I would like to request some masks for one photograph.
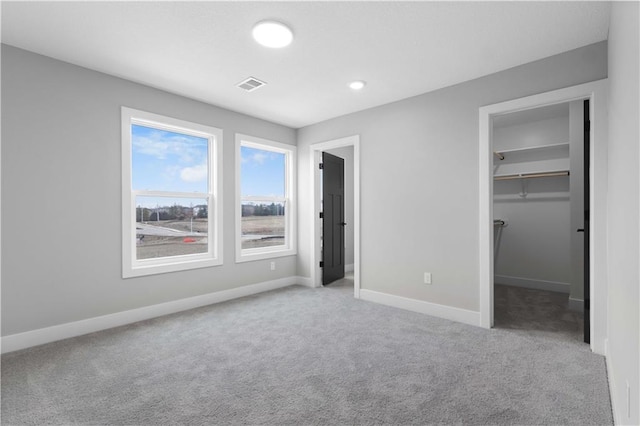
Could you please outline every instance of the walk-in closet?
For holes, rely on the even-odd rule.
[[[555,332],[569,339],[582,339],[584,331],[584,228],[584,158],[585,102],[580,100],[502,115],[494,118],[492,138],[494,182],[493,186],[494,238],[494,308],[495,327],[537,330]]]

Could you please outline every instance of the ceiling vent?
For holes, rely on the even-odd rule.
[[[255,90],[265,85],[266,85],[266,83],[257,79],[253,77],[250,77],[237,84],[237,88],[238,87],[248,92],[254,91]]]

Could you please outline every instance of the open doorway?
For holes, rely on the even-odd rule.
[[[588,184],[585,188],[585,168],[588,172],[588,157],[584,157],[585,137],[585,101],[575,100],[496,116],[492,123],[493,176],[494,248],[494,307],[495,327],[502,328],[551,332],[564,339],[588,341],[589,317],[584,295],[588,293],[588,248],[585,244],[588,215],[585,222],[585,189],[587,190],[586,204],[588,209]]]
[[[359,268],[360,250],[359,242],[360,238],[359,197],[360,192],[359,169],[359,135],[349,137],[311,145],[310,150],[313,181],[314,206],[313,210],[312,253],[312,284],[316,287],[322,286],[323,268],[322,264],[323,254],[323,219],[321,213],[324,213],[322,190],[322,169],[320,169],[323,153],[328,153],[341,159],[344,163],[344,182],[345,186],[343,211],[344,235],[343,251],[344,257],[343,263],[345,275],[352,282],[354,296],[359,299],[360,281],[360,272]]]
[[[606,261],[607,257],[606,245],[607,143],[607,114],[606,109],[607,83],[606,79],[479,108],[479,254],[480,325],[486,328],[494,327],[494,202],[494,154],[492,145],[493,123],[496,118],[511,113],[580,100],[589,100],[591,106],[588,116],[591,124],[588,130],[588,152],[591,160],[588,175],[588,205],[590,212],[591,233],[586,237],[589,250],[589,274],[591,282],[587,297],[591,300],[589,316],[589,339],[592,351],[604,355],[606,331],[606,300],[607,284]]]

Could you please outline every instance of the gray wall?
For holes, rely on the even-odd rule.
[[[639,2],[628,3],[614,2],[612,6],[609,39],[609,75],[610,79],[609,110],[608,248],[609,269],[608,288],[608,359],[612,401],[619,424],[640,424],[640,280],[639,271],[640,247],[639,243],[640,191],[640,154],[639,150],[640,132],[638,120],[640,116],[639,100],[640,51]],[[631,401],[627,417],[627,398]],[[631,393],[627,396],[627,384]]]
[[[569,142],[569,116],[563,114],[557,117],[515,124],[502,127],[494,126],[492,144],[494,150],[499,151],[509,149],[525,148],[544,145],[564,143]],[[499,160],[494,160],[494,166],[501,166],[502,162]],[[504,167],[498,167],[495,173],[503,173]]]
[[[498,181],[494,182],[494,218],[506,220],[507,227],[493,227],[496,237],[495,264],[495,283],[510,284],[569,293],[572,276],[570,257],[570,205],[568,176],[539,179]],[[494,127],[492,142],[495,151],[569,142],[569,114],[554,118],[523,123],[506,127]],[[507,153],[504,161],[494,160],[494,174],[505,174],[544,170],[558,170],[569,166],[569,149],[566,149],[567,158],[556,158],[557,155],[547,156],[543,153],[523,155],[517,158],[527,161],[510,162],[509,157],[516,154]],[[526,198],[520,196],[523,183],[527,192]],[[551,287],[547,286],[549,281],[555,284]],[[506,171],[505,166],[511,167]]]
[[[437,91],[341,117],[298,130],[299,182],[299,241],[298,274],[310,277],[310,264],[312,205],[311,194],[304,190],[310,187],[309,145],[356,134],[361,136],[361,288],[475,311],[479,311],[478,244],[479,227],[478,220],[478,107],[485,105],[570,86],[607,77],[607,44],[602,42]],[[423,273],[427,271],[433,273],[433,285],[423,285]],[[372,83],[366,90],[376,90]]]
[[[347,224],[345,227],[345,265],[350,266],[354,265],[354,178],[354,150],[352,145],[348,147],[337,148],[325,151],[344,159],[345,177],[345,221]]]
[[[238,132],[291,144],[297,143],[295,130],[82,68],[7,46],[2,46],[2,336],[7,335],[284,277],[296,275],[295,256],[276,259],[277,271],[270,271],[269,260],[235,264],[234,133]],[[223,129],[224,266],[122,280],[121,268],[121,170],[120,109],[123,105]]]

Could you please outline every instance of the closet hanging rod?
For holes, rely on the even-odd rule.
[[[501,160],[504,160],[505,158],[506,157],[502,154],[496,151],[492,152]]]
[[[526,173],[509,175],[495,176],[493,179],[497,181],[502,180],[525,179],[533,178],[552,177],[565,176],[569,176],[569,171],[556,171],[552,172],[548,172]]]

